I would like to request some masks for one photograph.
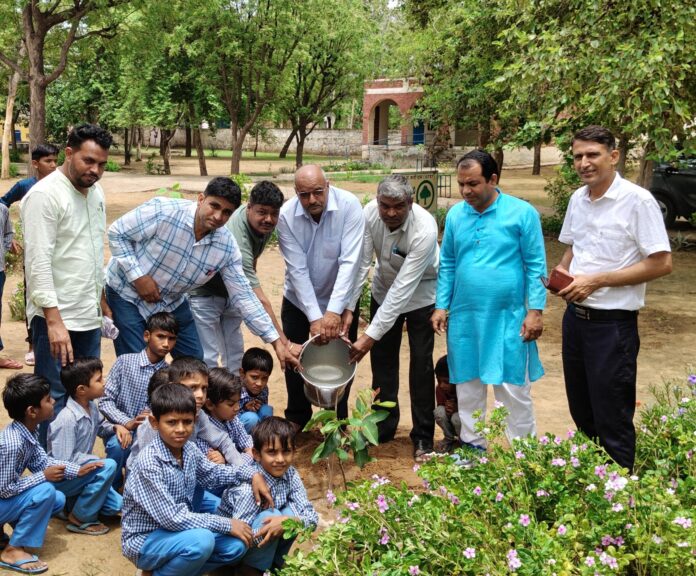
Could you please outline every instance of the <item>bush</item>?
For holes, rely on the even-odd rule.
[[[110,159],[108,159],[105,168],[106,173],[107,172],[119,172],[121,171],[121,167],[117,162]]]
[[[694,476],[696,469],[696,375],[691,375],[686,386],[667,385],[652,408],[644,411],[638,431],[637,476],[611,462],[605,451],[578,432],[569,431],[564,438],[545,435],[537,439],[514,440],[511,450],[501,446],[506,410],[498,405],[488,421],[478,427],[489,438],[489,448],[486,453],[460,451],[455,457],[434,458],[418,469],[424,487],[417,491],[391,484],[388,479],[374,476],[373,481],[356,484],[337,498],[337,520],[321,533],[311,552],[297,551],[280,574],[401,575],[486,574],[495,575],[558,575],[630,574],[635,576],[685,574],[696,572],[696,532],[693,528],[696,491]],[[469,457],[475,465],[470,470],[460,464]]]
[[[323,169],[327,172],[346,172],[372,170],[379,171],[388,171],[387,167],[380,163],[358,160],[349,160],[345,162],[333,163],[323,166]]]
[[[9,175],[12,179],[18,176],[19,172],[17,165],[12,162],[16,162],[12,158],[13,154],[10,154],[10,159],[11,161],[9,165]],[[0,161],[1,163],[2,158],[1,154],[0,157]]]
[[[6,265],[5,270],[7,275],[9,275],[22,270],[24,254],[23,253],[17,254],[8,251],[5,255],[5,263]],[[24,244],[23,231],[19,218],[14,224],[14,239],[21,247]]]
[[[250,191],[247,190],[247,185],[252,183],[251,177],[241,173],[237,174],[231,174],[230,179],[234,181],[240,188],[242,193],[242,201],[243,203],[248,201]]]
[[[10,314],[12,319],[18,321],[26,321],[25,296],[24,282],[19,282],[13,292],[9,301]]]

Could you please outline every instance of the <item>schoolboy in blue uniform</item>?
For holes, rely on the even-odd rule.
[[[105,516],[115,516],[122,508],[122,497],[113,488],[113,482],[117,472],[117,463],[111,459],[101,459],[92,453],[98,434],[106,444],[109,438],[116,437],[123,446],[131,441],[130,433],[124,427],[107,422],[97,408],[95,400],[103,395],[104,385],[101,360],[93,357],[82,357],[63,367],[61,371],[61,381],[69,397],[66,406],[49,426],[48,439],[48,453],[51,457],[80,464],[100,460],[104,463],[97,475],[101,482],[94,481],[92,488],[94,492],[92,508]],[[105,533],[109,529],[97,521],[97,514],[93,513],[91,522],[84,522],[82,526],[68,525],[70,531],[92,534]]]
[[[253,442],[251,437],[238,417],[240,406],[240,394],[242,386],[240,378],[223,368],[214,368],[209,371],[207,398],[203,408],[211,424],[229,436],[236,448],[242,455],[246,454],[250,462],[253,462],[252,448]],[[205,455],[211,447],[206,440],[199,438],[196,442]]]
[[[33,374],[19,373],[9,379],[3,391],[3,403],[13,422],[0,433],[0,526],[9,523],[13,528],[13,533],[6,546],[0,553],[0,568],[29,573],[39,573],[47,571],[47,565],[24,549],[42,547],[50,517],[61,512],[65,505],[65,489],[71,486],[88,486],[102,463],[90,462],[82,465],[50,458],[39,443],[37,433],[38,424],[52,420],[54,401],[50,394],[50,385],[45,378]],[[76,522],[83,519],[73,516],[83,510],[83,504],[79,498],[71,515]],[[22,475],[26,468],[30,471],[30,475]]]
[[[166,576],[187,576],[205,573],[224,565],[235,564],[241,559],[251,542],[251,528],[246,524],[213,514],[194,512],[192,507],[197,484],[209,489],[238,484],[244,480],[263,484],[263,480],[251,466],[240,468],[216,465],[209,461],[189,439],[193,431],[197,409],[193,391],[180,384],[165,384],[152,393],[150,423],[158,435],[139,455],[130,471],[125,485],[122,527],[122,545],[124,555],[146,574]]]
[[[146,418],[149,412],[147,408],[147,390],[151,376],[160,369],[168,366],[165,358],[175,346],[178,332],[178,324],[174,315],[165,311],[151,315],[148,319],[144,334],[145,348],[139,353],[125,354],[118,357],[108,375],[104,397],[99,402],[99,409],[110,422],[123,426],[132,435]],[[122,469],[125,465],[130,453],[130,447],[124,449],[114,437],[106,445],[106,456],[116,461],[119,466],[118,474],[114,482],[116,490],[122,486]]]
[[[300,519],[306,527],[317,527],[318,516],[308,498],[302,481],[296,469],[291,466],[294,454],[294,427],[288,420],[272,416],[259,423],[252,432],[254,446],[253,451],[257,468],[270,488],[275,508],[271,510],[262,510],[249,484],[228,488],[223,494],[218,513],[227,517],[241,520],[251,525],[254,532],[254,547],[247,552],[236,572],[237,576],[259,575],[272,568],[283,568],[285,555],[289,552],[294,539],[283,540],[283,521],[289,518]]]
[[[268,380],[273,368],[273,360],[270,354],[262,348],[252,347],[245,352],[242,358],[242,365],[240,371],[240,375],[242,379],[242,388],[240,402],[241,406],[240,419],[248,433],[262,420],[273,415],[273,407],[268,404],[269,399]]]

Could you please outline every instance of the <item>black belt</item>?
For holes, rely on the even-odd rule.
[[[600,309],[594,309],[570,303],[568,308],[577,318],[590,321],[612,321],[631,320],[636,318],[638,314],[637,310],[634,311],[618,309],[612,309],[608,310]]]

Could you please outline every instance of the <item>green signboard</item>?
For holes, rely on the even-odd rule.
[[[414,192],[414,201],[422,207],[429,211],[431,214],[435,215],[437,210],[437,183],[438,175],[436,171],[424,172],[403,173],[413,188]]]

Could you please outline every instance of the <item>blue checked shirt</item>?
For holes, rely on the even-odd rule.
[[[212,424],[208,416],[203,410],[199,410],[197,414],[193,432],[189,441],[195,444],[205,456],[209,447],[222,453],[228,465],[239,466],[250,462],[240,454],[229,435]],[[132,443],[131,450],[127,463],[128,470],[133,465],[139,453],[153,441],[159,435],[152,427],[147,419],[138,427]]]
[[[206,283],[219,271],[226,286],[231,307],[238,309],[250,330],[268,343],[280,338],[270,318],[251,288],[243,270],[241,254],[236,242],[226,226],[213,230],[197,242],[194,232],[194,217],[197,205],[192,201],[161,198],[154,198],[126,214],[113,223],[108,232],[112,257],[107,266],[106,283],[123,298],[137,306],[142,317],[147,318],[154,313],[162,311],[171,312],[183,303],[189,291]],[[159,287],[160,301],[149,303],[141,299],[133,286],[133,281],[145,275],[151,276]]]
[[[240,413],[247,412],[250,410],[245,410],[244,406],[251,400],[259,400],[261,404],[268,404],[269,395],[269,391],[267,386],[256,396],[251,395],[247,389],[246,386],[242,386],[240,398],[240,404],[241,408]]]
[[[299,474],[295,468],[291,466],[279,479],[267,473],[260,465],[255,464],[255,471],[260,472],[271,492],[275,508],[279,510],[289,506],[295,516],[301,520],[305,527],[316,527],[318,523],[318,516],[313,506],[309,500],[304,486]],[[250,482],[246,482],[237,486],[231,487],[224,491],[217,513],[223,516],[243,521],[251,525],[258,514],[262,512],[261,506],[257,505]],[[261,539],[255,536],[256,545]]]
[[[44,470],[50,466],[61,465],[65,466],[65,479],[70,480],[76,478],[80,468],[78,464],[54,459],[48,456],[38,441],[37,433],[31,433],[22,422],[14,421],[0,433],[0,499],[6,499],[15,496],[46,481]],[[31,475],[21,476],[26,469],[30,471]]]
[[[166,361],[162,360],[154,364],[150,362],[145,349],[139,353],[120,355],[116,360],[107,377],[104,396],[99,400],[99,409],[109,421],[123,426],[144,410],[147,405],[147,390],[150,379],[155,372],[161,368],[168,366]]]
[[[211,424],[224,433],[228,435],[233,442],[238,451],[242,452],[247,449],[253,447],[253,441],[251,437],[246,431],[242,422],[236,417],[228,421],[222,421],[206,413]]]
[[[122,516],[122,546],[124,555],[136,564],[138,555],[148,535],[158,529],[176,532],[197,528],[201,528],[228,535],[232,529],[230,520],[214,514],[192,512],[194,493],[197,485],[213,490],[251,480],[256,471],[250,466],[239,468],[216,465],[208,461],[192,442],[187,442],[183,448],[183,468],[171,452],[158,436],[144,449],[128,474],[125,486]]]
[[[89,402],[89,414],[72,398],[68,398],[66,405],[49,427],[48,436],[48,455],[57,459],[69,461],[81,465],[100,458],[92,453],[97,435],[105,441],[115,433],[113,424],[105,420],[94,401]]]

